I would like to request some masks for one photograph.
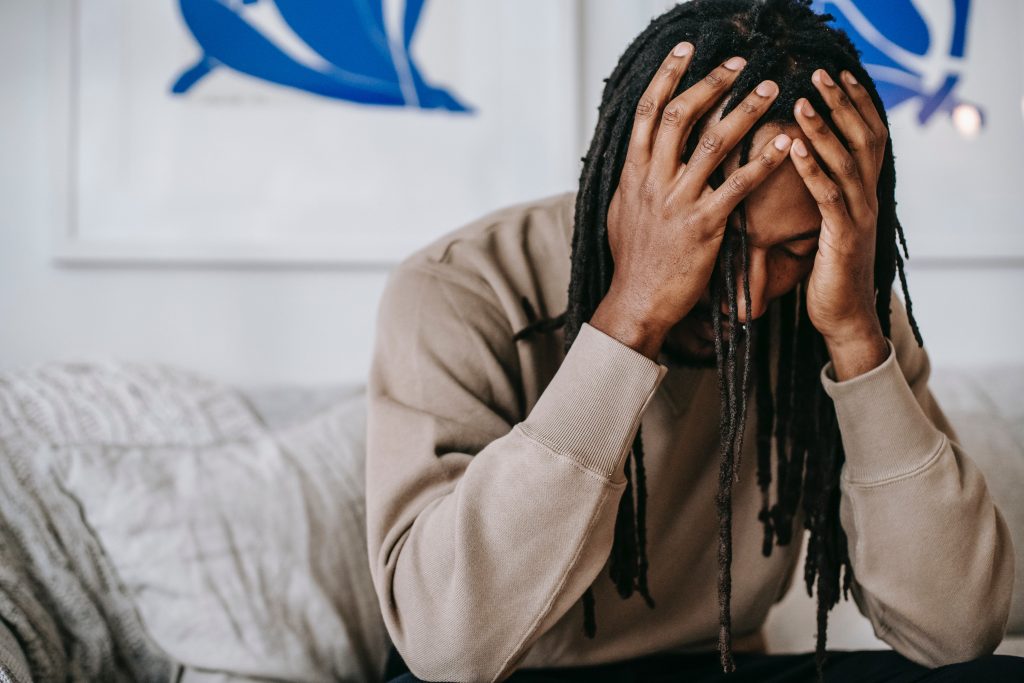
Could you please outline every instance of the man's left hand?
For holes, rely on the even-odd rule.
[[[837,380],[848,379],[880,365],[890,353],[875,308],[874,266],[878,207],[876,189],[887,139],[887,130],[868,93],[847,70],[842,72],[842,87],[822,68],[812,75],[812,81],[831,111],[833,121],[847,142],[844,146],[806,98],[798,100],[795,107],[795,119],[810,143],[812,150],[798,137],[789,151],[792,161],[818,205],[822,218],[818,249],[807,285],[807,308],[809,319],[826,340]],[[829,171],[826,175],[818,158]]]

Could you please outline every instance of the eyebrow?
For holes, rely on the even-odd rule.
[[[816,237],[820,234],[820,228],[813,228],[800,233],[791,237],[786,240],[786,242],[792,242],[804,240],[809,238]]]

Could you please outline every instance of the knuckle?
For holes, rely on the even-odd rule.
[[[858,169],[855,160],[850,156],[846,154],[841,161],[839,170],[842,175],[852,177],[857,175]]]
[[[727,182],[729,192],[733,195],[744,195],[750,190],[750,182],[746,175],[741,173],[738,173],[731,176]]]
[[[851,106],[851,102],[848,96],[844,93],[840,92],[836,99],[836,108],[839,109],[848,108]]]
[[[665,125],[672,126],[679,126],[685,119],[685,110],[678,104],[671,104],[663,111],[662,120]]]
[[[650,96],[645,94],[638,103],[636,110],[636,114],[638,118],[648,118],[654,114],[657,108],[656,104]]]
[[[777,164],[777,160],[772,155],[767,152],[764,152],[759,155],[758,160],[761,166],[766,169],[770,169],[774,168]]]
[[[756,103],[750,100],[744,100],[739,107],[742,112],[746,114],[751,115],[758,113],[759,108]]]
[[[723,142],[722,136],[714,131],[707,131],[700,139],[699,147],[705,154],[712,154],[721,149]]]
[[[866,131],[854,140],[855,150],[863,149],[868,150],[876,150],[876,140],[874,135],[871,131]]]
[[[827,136],[831,131],[827,124],[823,123],[817,123],[813,128],[813,132],[816,137],[822,138]]]
[[[716,88],[722,85],[725,80],[719,70],[715,69],[707,74],[704,78],[704,81],[709,85]]]
[[[835,184],[830,184],[823,189],[818,203],[823,205],[834,206],[840,203],[842,198],[841,194],[838,188]]]
[[[666,221],[670,221],[676,217],[678,212],[673,202],[666,199],[657,204],[656,213],[661,220]]]
[[[672,107],[677,110],[681,121],[688,122],[692,122],[697,116],[697,110],[689,100],[682,98],[680,98]]]
[[[644,200],[648,202],[653,201],[658,194],[658,190],[657,183],[651,178],[647,176],[640,184],[638,191],[639,196]]]
[[[680,72],[679,65],[674,62],[666,62],[660,69],[661,75],[667,78],[673,78]]]

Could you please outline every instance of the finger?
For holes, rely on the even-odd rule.
[[[865,194],[857,163],[806,98],[800,98],[794,108],[796,121],[825,164],[845,196],[847,206],[858,217],[862,217],[861,213],[870,209]]]
[[[682,42],[675,46],[672,51],[666,58],[638,102],[634,117],[634,121],[626,157],[627,163],[646,165],[649,161],[656,127],[664,105],[678,86],[680,79],[691,59],[694,51],[693,45],[688,42]]]
[[[843,86],[848,95],[872,133],[872,146],[876,161],[876,168],[880,170],[888,137],[888,130],[879,112],[866,88],[859,82],[851,72],[847,70],[842,73]]]
[[[791,146],[789,155],[809,191],[816,202],[823,219],[820,239],[824,239],[831,246],[839,248],[843,243],[839,241],[845,237],[852,237],[853,225],[840,189],[823,171],[802,140],[796,139]]]
[[[679,183],[693,196],[698,195],[707,183],[710,175],[737,143],[749,132],[764,113],[768,110],[778,93],[778,87],[773,81],[764,81],[752,92],[727,116],[704,133],[681,175]]]
[[[697,121],[729,91],[746,62],[742,57],[732,57],[674,99],[666,106],[654,148],[652,168],[661,178],[668,179],[674,176],[681,164],[680,159],[685,143]]]
[[[732,173],[712,194],[709,201],[716,225],[724,226],[726,220],[740,202],[777,169],[788,156],[792,142],[791,138],[784,134],[780,134],[767,143],[749,162]]]
[[[818,69],[812,75],[812,82],[831,111],[832,117],[846,141],[846,146],[857,164],[860,175],[865,184],[873,187],[876,179],[876,162],[873,144],[873,133],[848,95],[831,77],[825,69]]]

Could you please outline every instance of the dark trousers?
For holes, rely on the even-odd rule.
[[[605,665],[551,669],[519,669],[506,680],[528,683],[814,683],[816,678],[814,653],[767,655],[734,652],[735,671],[729,674],[722,673],[717,652],[688,655],[658,655]],[[948,683],[953,682],[978,683],[1024,683],[1024,658],[1004,655],[989,655],[971,661],[930,669],[919,665],[893,651],[877,650],[849,651],[829,650],[824,669],[824,683]],[[387,683],[412,683],[422,681],[409,672],[396,650],[392,648],[385,673]]]

